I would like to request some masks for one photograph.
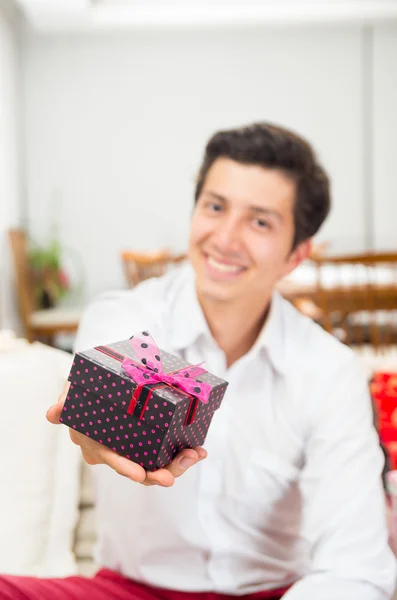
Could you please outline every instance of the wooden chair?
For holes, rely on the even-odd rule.
[[[312,299],[304,293],[304,295],[288,294],[288,288],[285,295],[288,296],[293,305],[301,312],[317,322],[321,320],[322,312]],[[324,256],[329,249],[330,243],[327,241],[312,244],[311,251],[307,260],[310,261],[321,258]],[[284,283],[284,282],[282,282],[280,286],[281,293]]]
[[[123,251],[121,255],[126,280],[129,287],[133,287],[142,281],[151,277],[157,277],[162,275],[172,268],[184,261],[186,258],[186,254],[175,255],[166,250],[149,253],[138,253],[130,251]]]
[[[312,260],[316,270],[316,283],[314,287],[312,299],[320,311],[319,321],[326,330],[336,335],[345,343],[351,346],[370,344],[375,351],[397,344],[397,253],[368,252],[354,255],[332,256],[313,256]]]
[[[74,333],[77,329],[80,316],[80,311],[63,308],[52,308],[39,310],[35,303],[32,282],[29,269],[28,252],[28,245],[25,232],[20,229],[13,229],[8,232],[9,241],[13,262],[15,277],[16,288],[21,320],[24,328],[24,335],[29,341],[42,340],[51,345],[54,343],[54,336],[61,333]]]

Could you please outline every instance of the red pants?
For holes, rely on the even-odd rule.
[[[0,576],[0,600],[231,600],[237,597],[214,593],[194,592],[182,592],[150,587],[136,582],[108,569],[102,569],[92,578],[77,576],[62,578],[43,579],[34,577]],[[245,596],[240,596],[241,600],[279,600],[286,589],[270,592],[262,592]]]

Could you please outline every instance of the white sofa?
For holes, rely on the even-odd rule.
[[[92,487],[89,483],[90,467],[84,466],[79,448],[70,442],[68,429],[62,425],[56,426],[50,424],[45,417],[47,408],[57,400],[69,372],[72,360],[72,355],[38,343],[31,344],[14,336],[10,332],[0,331],[0,450],[2,458],[2,467],[0,471],[0,533],[0,572],[44,576],[63,576],[79,572],[92,573],[95,569],[92,560],[92,549],[95,533]]]

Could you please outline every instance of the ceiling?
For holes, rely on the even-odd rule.
[[[13,0],[24,14],[29,25],[35,30],[42,32],[73,31],[106,31],[155,27],[211,27],[317,23],[326,22],[387,22],[397,19],[397,0],[198,0]]]

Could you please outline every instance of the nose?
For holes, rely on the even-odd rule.
[[[239,220],[231,214],[226,216],[220,221],[213,237],[213,241],[217,248],[224,253],[228,252],[237,251],[241,248],[241,226]]]

